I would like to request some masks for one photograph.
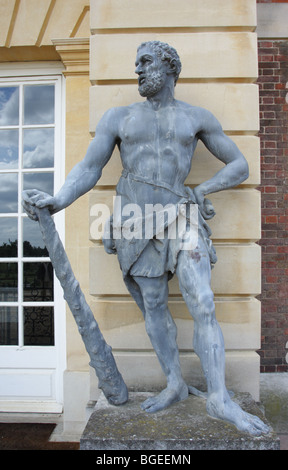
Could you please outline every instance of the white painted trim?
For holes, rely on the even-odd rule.
[[[56,399],[59,403],[64,403],[63,386],[64,379],[63,376],[67,366],[66,357],[66,303],[63,296],[63,290],[58,280],[55,275],[54,283],[55,325],[55,344],[57,348],[56,391],[55,389]],[[56,191],[58,191],[65,181],[65,162],[66,148],[65,150],[66,134],[66,81],[64,76],[62,75],[60,83],[61,85],[61,113],[59,125],[60,130],[59,147],[59,153],[60,162],[56,176],[55,187]],[[65,247],[65,211],[62,211],[54,216],[55,223],[61,240]]]
[[[11,77],[15,77],[15,78],[28,76],[26,77],[41,76],[60,75],[65,69],[63,62],[49,61],[40,61],[38,62],[6,62],[0,63],[0,77],[6,78]]]
[[[63,409],[63,405],[59,403],[51,401],[44,402],[38,401],[26,401],[0,400],[0,405],[1,413],[9,412],[10,413],[62,413]]]

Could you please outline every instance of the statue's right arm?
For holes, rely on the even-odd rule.
[[[94,137],[89,146],[83,160],[76,164],[68,175],[64,184],[57,194],[54,197],[47,194],[32,190],[23,193],[23,206],[29,216],[33,219],[33,205],[39,208],[48,207],[51,215],[65,208],[94,187],[101,176],[103,168],[109,160],[112,154],[118,138],[117,127],[118,129],[117,107],[106,112],[97,126]]]

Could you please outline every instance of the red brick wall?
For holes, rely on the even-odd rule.
[[[261,358],[261,372],[279,372],[288,371],[288,365],[286,359],[288,343],[288,41],[270,40],[259,40],[259,73],[260,115],[261,167],[262,216],[262,238],[260,242],[262,249],[262,293],[260,297],[262,304],[262,338],[260,354]]]
[[[288,3],[288,0],[257,0],[257,3]]]

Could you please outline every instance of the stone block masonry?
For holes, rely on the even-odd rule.
[[[260,244],[262,248],[262,332],[260,356],[261,356],[261,372],[283,372],[288,371],[287,359],[288,355],[288,236],[288,40],[258,40],[259,64],[260,126],[261,158],[261,184],[260,189],[262,193],[262,238]]]
[[[139,100],[134,64],[137,46],[145,40],[161,40],[175,47],[181,58],[183,67],[175,92],[176,99],[210,110],[218,119],[224,130],[242,151],[249,162],[250,178],[228,193],[210,195],[218,217],[210,224],[219,260],[212,273],[217,315],[225,338],[226,354],[227,386],[250,394],[257,401],[259,397],[259,356],[256,352],[260,346],[260,302],[254,298],[261,293],[261,249],[256,243],[261,235],[260,216],[260,194],[256,188],[260,183],[260,155],[258,87],[255,83],[258,77],[256,0],[179,0],[175,1],[159,0],[132,0],[90,0],[91,37],[90,42],[90,131],[92,137],[100,117],[110,107],[128,105]],[[115,258],[106,255],[100,241],[91,238],[93,245],[90,250],[90,291],[93,312],[104,336],[115,352],[115,358],[128,387],[135,390],[153,390],[163,387],[163,374],[146,339],[145,325],[139,309],[131,300]],[[169,287],[169,301],[178,331],[178,343],[183,374],[188,383],[198,384],[203,378],[192,343],[193,322],[183,302],[175,276]],[[118,148],[104,170],[97,188],[90,192],[90,208],[100,201],[108,205],[122,169]],[[198,145],[192,169],[185,182],[192,187],[210,178],[223,165],[207,151],[204,145]],[[91,388],[91,399],[97,396],[97,384]],[[231,201],[238,208],[232,211]],[[239,217],[237,222],[233,213]]]

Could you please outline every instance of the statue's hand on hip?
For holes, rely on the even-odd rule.
[[[201,214],[205,220],[208,220],[214,217],[216,213],[213,206],[211,201],[208,199],[204,197],[204,193],[202,192],[200,186],[193,188],[193,192]]]

